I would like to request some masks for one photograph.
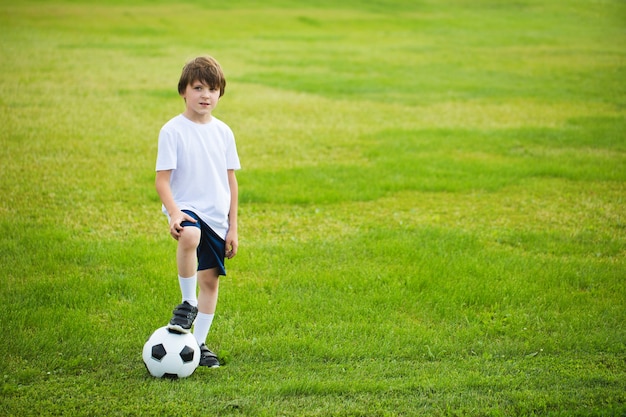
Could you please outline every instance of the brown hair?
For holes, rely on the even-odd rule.
[[[211,88],[220,88],[220,97],[225,94],[226,81],[220,65],[215,59],[209,56],[201,56],[189,61],[183,68],[180,79],[178,83],[178,92],[182,95],[185,91],[188,85],[197,81],[198,81],[207,85]]]

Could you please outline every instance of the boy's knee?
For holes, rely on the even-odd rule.
[[[200,242],[201,232],[199,228],[192,226],[185,226],[178,240],[178,245],[183,247],[187,249],[196,249]]]
[[[213,291],[218,289],[219,283],[219,271],[216,267],[211,269],[204,270],[198,271],[197,277],[199,286],[204,289]]]

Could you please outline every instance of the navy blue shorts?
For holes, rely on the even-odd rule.
[[[185,213],[197,220],[197,224],[187,220],[180,223],[182,227],[198,227],[201,231],[201,238],[197,249],[198,267],[198,271],[209,269],[217,267],[219,271],[219,275],[227,275],[224,264],[225,252],[225,241],[218,235],[203,221],[194,213],[189,210],[181,210]]]

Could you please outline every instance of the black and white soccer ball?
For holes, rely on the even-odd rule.
[[[161,327],[152,334],[144,345],[142,354],[143,360],[148,371],[152,376],[159,378],[184,378],[190,376],[198,366],[200,358],[200,349],[194,336],[190,333],[184,334],[177,333],[170,330],[166,327]]]

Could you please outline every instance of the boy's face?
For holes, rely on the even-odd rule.
[[[192,120],[197,121],[207,121],[210,117],[212,112],[217,105],[220,97],[220,88],[214,89],[199,81],[195,81],[187,85],[185,92],[180,96],[184,98],[186,105],[185,115]]]

